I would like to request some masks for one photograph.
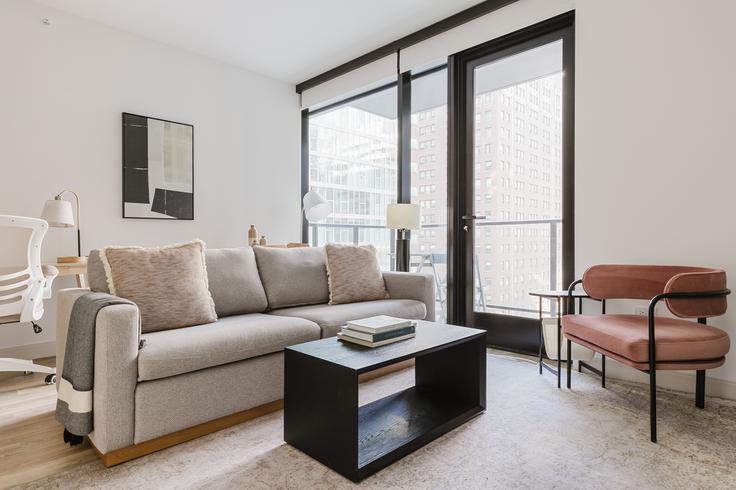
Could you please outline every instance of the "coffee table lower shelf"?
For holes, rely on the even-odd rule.
[[[483,407],[459,403],[450,396],[424,391],[415,386],[360,407],[358,411],[358,471],[365,469],[370,470],[372,464],[376,464],[376,469],[396,460],[483,412]],[[381,464],[382,457],[386,459],[385,464]]]

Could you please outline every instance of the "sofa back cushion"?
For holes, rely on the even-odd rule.
[[[105,270],[100,257],[98,249],[92,249],[89,254],[87,264],[87,280],[89,288],[92,292],[97,292],[110,293],[107,281]]]
[[[329,299],[329,292],[326,267],[325,251],[323,247],[278,248],[255,246],[254,250],[259,273],[267,296],[269,308],[273,309],[314,304],[327,303]]]
[[[206,259],[209,288],[212,294],[218,316],[226,316],[250,313],[264,312],[268,306],[266,295],[259,275],[254,253],[251,247],[212,249],[206,250]]]
[[[373,245],[347,245],[327,244],[325,247],[328,276],[329,292],[329,303],[333,305],[387,299],[388,295],[378,261],[376,249]]]
[[[171,246],[147,248],[139,247],[106,247],[100,251],[100,258],[104,266],[110,293],[133,301],[140,310],[142,332],[165,330],[215,322],[217,318],[213,300],[209,291],[204,251],[205,247],[204,242],[197,240],[190,242]]]
[[[239,314],[263,312],[267,309],[268,305],[265,292],[260,279],[252,247],[239,247],[241,248],[207,249],[205,252],[209,289],[215,304],[217,315],[222,317]],[[109,293],[105,270],[99,256],[99,250],[91,250],[88,258],[87,275],[88,283],[91,291]]]

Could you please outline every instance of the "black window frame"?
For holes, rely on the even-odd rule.
[[[526,39],[531,39],[562,29],[569,29],[564,56],[566,60],[563,99],[563,161],[563,206],[562,215],[563,223],[562,278],[563,286],[573,280],[575,263],[574,218],[575,171],[574,152],[574,72],[575,10],[557,16],[489,41],[449,57],[446,63],[440,64],[417,73],[407,72],[397,74],[396,80],[339,100],[313,110],[303,109],[301,115],[301,198],[309,191],[309,117],[355,100],[392,87],[397,87],[397,167],[397,203],[411,203],[411,81],[447,69],[447,111],[447,201],[447,323],[463,324],[465,315],[464,308],[466,255],[454,238],[462,227],[460,216],[461,205],[467,197],[462,188],[465,177],[459,173],[465,149],[465,136],[456,130],[458,118],[465,117],[463,108],[465,89],[457,69],[453,67],[462,56],[472,56],[479,52],[519,43]],[[309,225],[302,212],[302,242],[308,243]],[[297,91],[312,87],[311,80]]]

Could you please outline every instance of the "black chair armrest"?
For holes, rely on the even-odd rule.
[[[577,285],[583,283],[582,278],[574,281],[569,285],[568,289],[567,302],[567,306],[568,314],[574,314],[574,306],[573,293]]]

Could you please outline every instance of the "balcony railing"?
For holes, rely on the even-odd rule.
[[[310,224],[310,243],[314,246],[321,244],[320,230],[341,230],[348,231],[336,242],[357,244],[372,243],[379,248],[379,260],[384,268],[394,269],[391,258],[395,252],[395,232],[381,225],[331,224]],[[546,225],[549,230],[548,237],[549,255],[548,284],[541,284],[528,285],[528,289],[542,289],[546,287],[552,290],[559,289],[559,235],[562,223],[562,219],[544,219],[538,220],[497,221],[479,220],[474,223],[475,228],[518,226],[537,226]],[[486,284],[488,273],[483,273],[477,252],[474,258],[474,276],[476,309],[481,311],[492,310],[512,312],[525,315],[537,314],[537,310],[527,298],[525,290],[523,302],[530,306],[522,306],[518,301],[513,304],[492,304],[487,302],[486,292],[490,284]],[[438,292],[438,304],[444,313],[446,292],[445,270],[438,272],[436,265],[441,263],[442,270],[447,262],[446,253],[412,252],[411,264],[415,270],[430,266],[435,276]],[[383,230],[387,232],[386,237],[379,244],[365,239],[370,230]],[[446,228],[447,224],[424,224],[421,229],[425,230]],[[523,243],[524,238],[518,238],[519,242]],[[483,242],[483,237],[477,242]]]

